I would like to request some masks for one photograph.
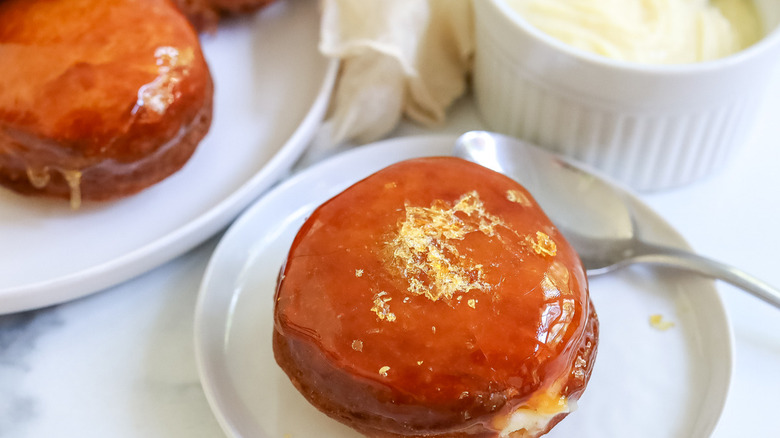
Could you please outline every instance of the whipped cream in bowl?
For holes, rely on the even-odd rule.
[[[481,116],[491,130],[518,137],[586,163],[635,190],[649,192],[682,186],[707,177],[727,165],[731,154],[747,137],[780,57],[780,3],[776,0],[482,0],[474,2],[476,46],[474,73],[474,95]]]
[[[764,35],[758,12],[752,0],[505,0],[510,7],[517,12],[530,24],[543,32],[571,46],[614,59],[641,63],[666,64],[699,62],[721,58],[745,49],[759,40]]]

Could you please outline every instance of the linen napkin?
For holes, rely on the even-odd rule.
[[[443,122],[449,105],[466,90],[467,79],[471,69],[474,49],[474,37],[471,0],[324,0],[322,4],[321,32],[319,49],[325,56],[342,60],[341,69],[326,122],[331,140],[334,144],[350,141],[361,143],[373,141],[389,133],[398,123],[403,116],[427,126],[434,126]]]

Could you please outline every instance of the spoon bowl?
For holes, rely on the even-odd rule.
[[[647,213],[631,202],[628,192],[581,166],[516,138],[484,131],[474,131],[463,134],[457,141],[452,154],[509,176],[525,186],[578,253],[589,276],[604,274],[635,263],[647,263],[683,269],[724,281],[747,291],[780,309],[780,291],[760,280],[738,269],[695,254],[683,248],[671,247],[647,240],[642,231],[643,215]]]

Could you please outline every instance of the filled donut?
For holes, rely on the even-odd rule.
[[[213,84],[195,29],[170,0],[3,0],[0,7],[0,184],[21,193],[51,197],[68,198],[76,205],[82,200],[109,200],[133,194],[167,177],[181,168],[209,130],[212,114]]]
[[[273,345],[276,361],[300,393],[323,413],[371,437],[539,437],[573,410],[589,379],[597,350],[598,320],[589,296],[586,276],[578,256],[524,188],[510,178],[469,162],[449,156],[408,160],[390,166],[357,183],[318,207],[304,223],[294,240],[280,275],[275,297]]]

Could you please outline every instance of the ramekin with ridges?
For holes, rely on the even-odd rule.
[[[754,0],[766,34],[759,42],[737,53],[716,60],[689,64],[663,65],[642,64],[615,60],[574,48],[536,29],[502,0],[476,0],[474,4],[476,36],[474,91],[479,112],[490,129],[527,140],[589,164],[636,190],[653,191],[681,186],[706,177],[724,166],[735,148],[745,141],[780,56],[780,0]]]

